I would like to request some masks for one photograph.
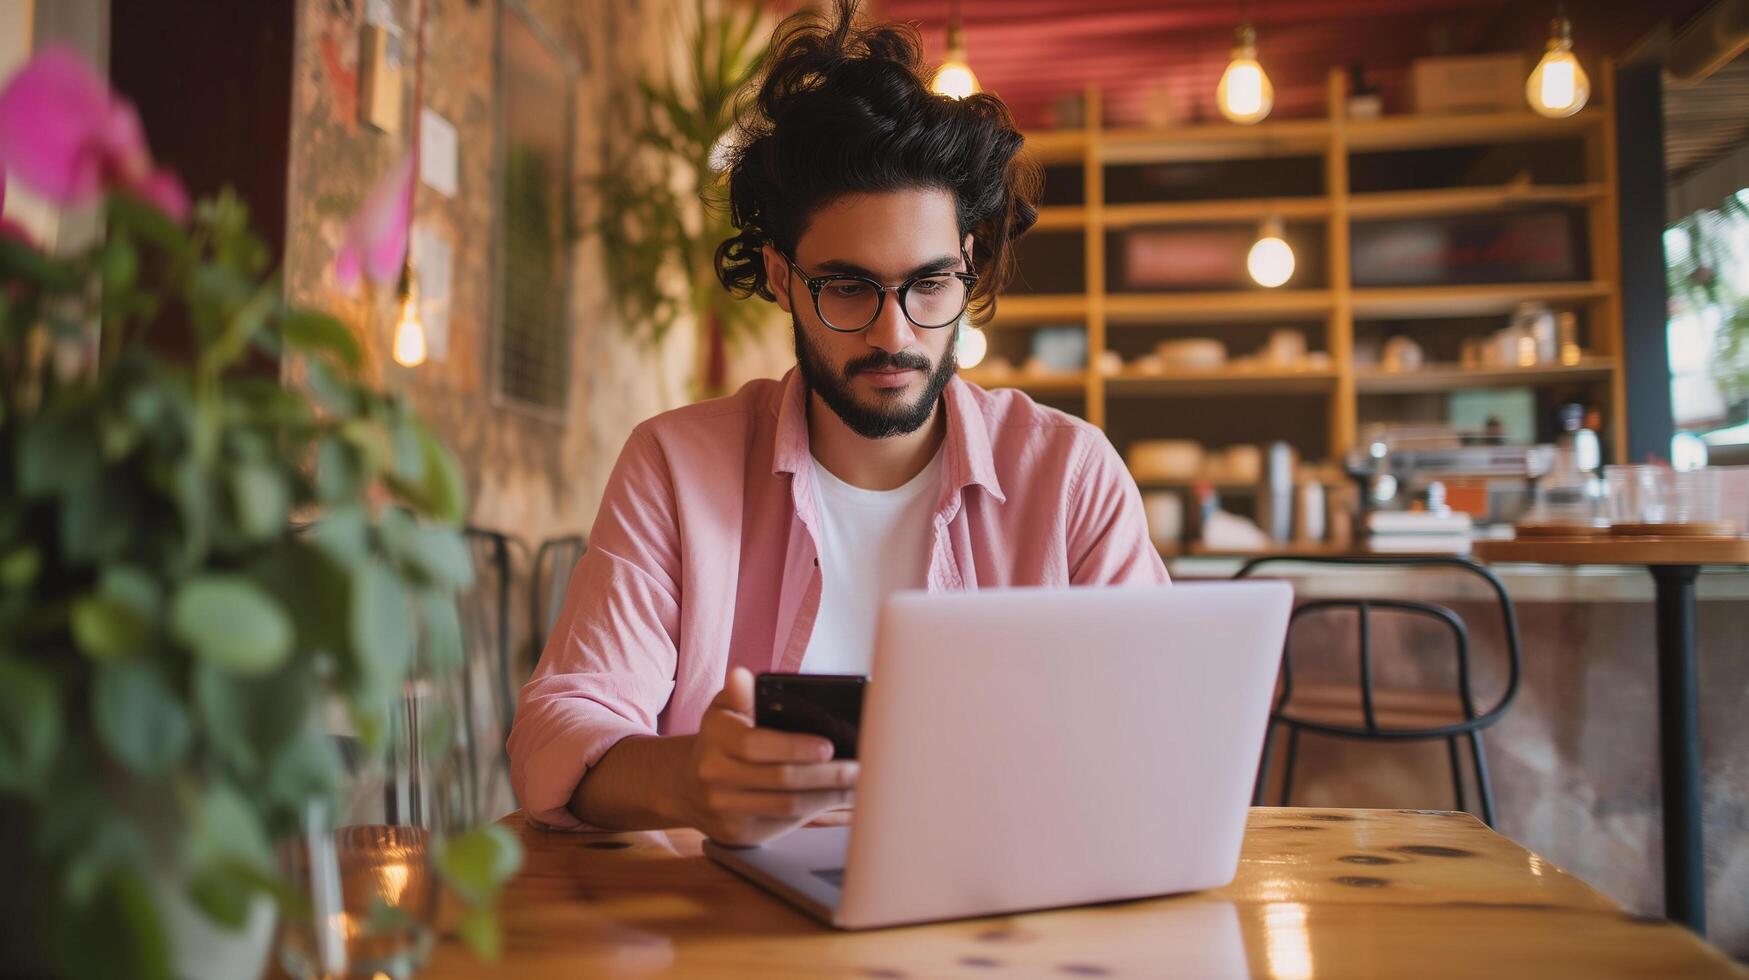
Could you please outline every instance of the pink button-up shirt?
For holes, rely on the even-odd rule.
[[[585,554],[572,573],[565,602],[534,675],[523,689],[508,745],[513,788],[530,818],[553,827],[582,828],[566,805],[584,775],[618,740],[633,734],[691,734],[734,665],[757,671],[797,671],[808,645],[822,593],[804,384],[794,369],[781,381],[754,381],[732,396],[667,412],[636,427],[615,465]],[[1149,537],[1137,488],[1110,443],[1096,427],[1009,390],[988,391],[956,378],[945,389],[944,479],[934,517],[927,584],[930,592],[1016,586],[1164,584],[1168,575]]]

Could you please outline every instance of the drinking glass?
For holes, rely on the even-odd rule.
[[[1718,471],[1708,469],[1677,471],[1660,465],[1614,465],[1604,469],[1608,514],[1613,524],[1682,524],[1715,522],[1720,516],[1720,483]]]

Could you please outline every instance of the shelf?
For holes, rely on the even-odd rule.
[[[1082,129],[1069,129],[1057,131],[1033,131],[1024,134],[1024,150],[1043,163],[1080,162],[1085,154],[1087,143],[1086,131]]]
[[[1376,288],[1357,288],[1352,290],[1352,310],[1357,319],[1404,318],[1438,318],[1510,313],[1517,304],[1524,302],[1573,303],[1596,300],[1609,296],[1610,284],[1602,282],[1556,282],[1542,283]]]
[[[994,374],[976,369],[961,370],[961,378],[987,389],[1012,388],[1032,393],[1051,394],[1085,394],[1088,376],[1084,373],[1032,374],[1017,372]]]
[[[1196,479],[1150,479],[1132,476],[1141,491],[1189,491],[1202,484],[1210,485],[1218,494],[1235,497],[1247,497],[1256,495],[1258,488],[1257,483],[1244,483],[1229,481],[1212,481]]]
[[[1548,365],[1485,369],[1467,369],[1452,365],[1437,365],[1412,372],[1388,372],[1368,369],[1356,372],[1356,391],[1362,394],[1437,392],[1479,388],[1513,387],[1580,382],[1606,381],[1612,376],[1614,361],[1606,357],[1587,357],[1576,365]]]
[[[1033,231],[1083,230],[1087,221],[1087,208],[1076,205],[1040,206]]]
[[[1154,163],[1193,160],[1218,160],[1322,154],[1329,144],[1333,129],[1325,118],[1266,122],[1248,126],[1228,122],[1155,129],[1113,129],[1102,132],[1095,148],[1104,164]]]
[[[1528,110],[1476,113],[1420,114],[1344,120],[1344,134],[1349,152],[1359,152],[1521,142],[1546,139],[1570,138],[1600,131],[1608,110],[1602,107],[1593,108],[1559,120],[1546,118]]]
[[[1106,377],[1107,396],[1176,396],[1260,393],[1291,394],[1323,393],[1332,390],[1337,374],[1329,371],[1270,372],[1231,370],[1157,375],[1131,372]]]
[[[999,300],[993,325],[997,327],[1084,322],[1087,316],[1087,297],[1082,294],[1027,294],[1023,295],[1003,295]]]
[[[1348,212],[1351,219],[1421,217],[1515,209],[1548,204],[1586,204],[1602,200],[1607,189],[1601,182],[1572,185],[1516,185],[1354,194],[1349,197]]]
[[[1103,212],[1103,222],[1106,228],[1123,228],[1141,225],[1207,222],[1259,222],[1272,215],[1283,219],[1324,218],[1330,214],[1330,203],[1328,197],[1316,197],[1239,199],[1107,205]]]
[[[1168,293],[1126,293],[1108,294],[1104,302],[1110,323],[1203,322],[1228,322],[1295,317],[1312,318],[1325,316],[1332,310],[1333,298],[1330,291],[1310,289],[1258,290]]]

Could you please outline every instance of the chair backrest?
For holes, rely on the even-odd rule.
[[[1302,617],[1339,609],[1354,609],[1358,615],[1359,665],[1362,726],[1356,726],[1296,718],[1291,719],[1297,726],[1334,735],[1382,738],[1435,738],[1479,730],[1496,722],[1514,699],[1520,682],[1521,664],[1520,638],[1514,606],[1502,583],[1491,571],[1469,559],[1456,556],[1265,556],[1248,561],[1234,576],[1243,579],[1269,565],[1308,564],[1327,567],[1455,570],[1483,581],[1499,604],[1508,657],[1508,680],[1500,697],[1485,710],[1477,711],[1470,659],[1469,632],[1461,618],[1445,606],[1416,600],[1349,598],[1314,599],[1300,604],[1293,614],[1282,662],[1282,685],[1277,700],[1278,716],[1288,704],[1293,692],[1293,627]],[[1374,670],[1372,614],[1379,609],[1400,612],[1432,621],[1452,632],[1456,654],[1457,685],[1465,720],[1445,725],[1411,728],[1380,725],[1374,709]]]
[[[562,608],[571,574],[587,549],[586,539],[580,533],[550,538],[542,542],[536,552],[533,564],[530,600],[530,628],[535,657],[539,656]]]
[[[493,792],[501,779],[508,785],[504,746],[513,716],[516,695],[511,676],[511,634],[512,538],[501,532],[470,526],[463,533],[473,560],[474,584],[460,595],[458,604],[463,633],[466,676],[462,689],[464,723],[458,726],[466,754],[469,781],[478,800]]]

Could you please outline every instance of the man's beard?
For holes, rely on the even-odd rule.
[[[846,364],[841,372],[833,371],[807,339],[799,319],[792,314],[795,347],[798,366],[807,385],[852,431],[865,438],[878,439],[915,432],[928,422],[946,386],[958,369],[954,346],[951,342],[932,373],[929,361],[922,355],[910,352],[891,353],[877,349]],[[878,395],[884,404],[872,407],[860,403],[851,387],[851,380],[858,372],[881,369],[912,369],[929,372],[923,391],[913,404],[901,403],[899,389]]]

